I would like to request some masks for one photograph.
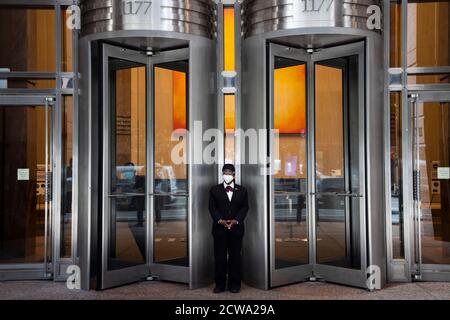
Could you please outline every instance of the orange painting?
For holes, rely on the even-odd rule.
[[[301,65],[295,66],[275,69],[274,74],[274,128],[279,130],[280,133],[305,133],[306,127],[306,88],[305,65]]]

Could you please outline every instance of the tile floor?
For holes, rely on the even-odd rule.
[[[264,300],[268,299],[299,300],[326,300],[330,299],[361,300],[430,300],[439,299],[450,300],[450,283],[425,282],[409,283],[396,283],[387,285],[383,290],[372,292],[356,288],[349,287],[326,283],[303,283],[276,288],[269,291],[258,290],[244,285],[239,294],[232,294],[228,292],[220,294],[212,294],[212,287],[193,290],[189,290],[187,286],[179,284],[163,282],[143,282],[102,291],[80,291],[67,289],[65,283],[46,281],[9,281],[0,283],[0,300],[11,299],[15,300],[26,299],[35,299],[94,300],[99,299],[140,300],[153,299],[176,300],[180,299],[184,300],[235,299]]]

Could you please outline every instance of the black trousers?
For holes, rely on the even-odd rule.
[[[219,232],[213,232],[214,244],[215,268],[215,278],[216,286],[222,288],[226,288],[227,275],[228,273],[228,288],[233,287],[240,288],[241,284],[241,254],[243,234],[234,230],[226,230],[225,228]]]

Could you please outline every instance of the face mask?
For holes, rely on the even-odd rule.
[[[223,179],[226,184],[230,184],[234,179],[235,178],[231,175],[223,175]]]

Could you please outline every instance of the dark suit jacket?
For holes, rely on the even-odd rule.
[[[223,183],[210,188],[209,203],[209,211],[213,220],[213,233],[217,232],[226,231],[225,227],[217,223],[220,219],[227,220],[237,220],[239,224],[233,227],[236,231],[240,231],[243,235],[244,231],[244,221],[249,208],[248,203],[248,194],[246,189],[239,185],[235,184],[235,188],[233,194],[231,203],[226,192]]]

